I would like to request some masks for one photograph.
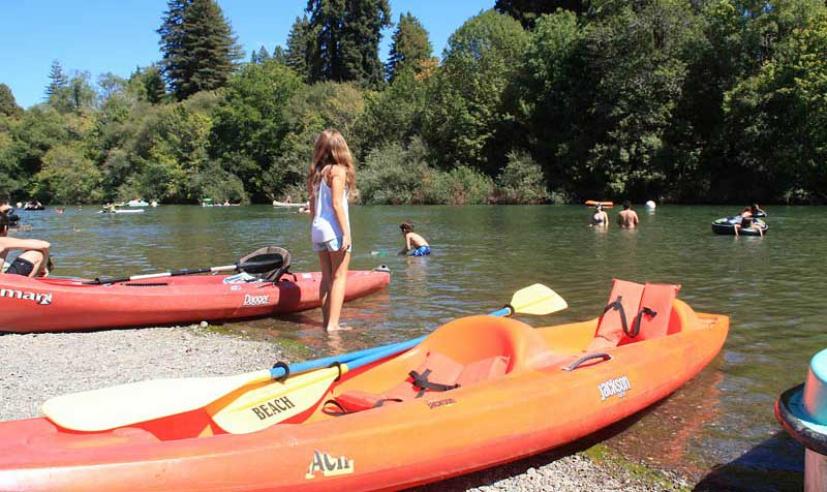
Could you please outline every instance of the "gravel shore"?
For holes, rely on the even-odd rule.
[[[283,351],[273,343],[246,340],[210,332],[197,326],[52,334],[0,335],[0,421],[38,416],[39,405],[47,399],[61,394],[134,381],[163,377],[225,375],[267,367],[284,358]],[[687,488],[687,484],[676,478],[664,475],[657,481],[639,476],[618,465],[599,464],[583,454],[546,454],[424,487],[420,491],[468,490],[483,491],[563,491],[608,490],[649,491]]]

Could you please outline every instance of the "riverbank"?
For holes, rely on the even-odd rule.
[[[62,394],[153,378],[193,375],[203,376],[224,375],[268,367],[278,360],[291,360],[292,348],[274,343],[249,340],[193,326],[75,333],[8,335],[0,336],[0,353],[5,354],[0,373],[0,420],[36,417],[40,404],[47,399]],[[687,484],[677,477],[639,466],[605,455],[605,449],[598,446],[574,454],[550,453],[420,488],[420,491],[455,490],[504,491],[563,491],[604,490],[646,491],[687,489]]]

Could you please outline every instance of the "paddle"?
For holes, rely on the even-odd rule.
[[[347,354],[327,357],[288,366],[278,365],[273,368],[229,376],[156,379],[125,384],[59,396],[46,401],[42,407],[43,414],[61,427],[81,431],[101,431],[187,412],[203,407],[222,397],[250,384],[266,382],[292,374],[298,374],[315,369],[326,367],[335,362],[355,360],[381,350],[404,351],[419,343],[424,337],[414,340],[361,350]]]
[[[279,268],[283,265],[284,259],[282,255],[277,253],[267,253],[254,256],[244,261],[240,261],[231,265],[220,266],[198,269],[184,269],[168,272],[130,276],[128,277],[100,277],[86,283],[98,285],[165,277],[232,271],[239,271],[251,274],[259,274],[271,271]]]
[[[186,412],[201,408],[248,385],[270,381],[285,376],[284,367],[279,365],[273,368],[230,376],[218,377],[161,379],[125,384],[55,397],[45,402],[42,408],[43,414],[61,427],[81,431],[101,431]],[[548,314],[566,308],[566,302],[549,288],[536,284],[515,293],[510,305],[496,312],[521,313],[525,307],[527,314],[539,313],[539,306],[546,304]],[[420,337],[412,340],[304,362],[288,366],[289,374],[298,374],[307,371],[328,366],[335,362],[345,363],[377,353],[385,353],[384,357],[405,351],[421,342],[426,337]]]
[[[219,401],[207,408],[214,422],[226,432],[236,434],[256,432],[300,414],[314,407],[328,391],[330,387],[342,374],[402,352],[396,348],[388,348],[348,362],[342,361],[336,366],[318,370],[280,381],[273,382],[246,392],[230,402]],[[516,292],[508,306],[489,314],[498,317],[508,316],[514,313],[542,315],[559,311],[567,307],[565,300],[549,288],[541,284],[536,284]],[[419,343],[420,339],[408,341],[413,346]]]

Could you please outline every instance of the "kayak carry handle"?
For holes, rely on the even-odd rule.
[[[592,353],[583,356],[573,362],[568,366],[562,368],[563,371],[573,371],[578,368],[584,363],[591,360],[598,359],[602,359],[602,361],[608,361],[612,359],[612,356],[607,353]]]

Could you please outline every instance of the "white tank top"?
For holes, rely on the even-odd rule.
[[[343,230],[337,219],[333,208],[332,191],[323,176],[316,191],[315,215],[312,222],[311,233],[311,238],[313,243],[320,243],[343,237]],[[347,189],[343,190],[342,202],[344,209],[345,220],[349,223],[349,215],[347,197]]]

